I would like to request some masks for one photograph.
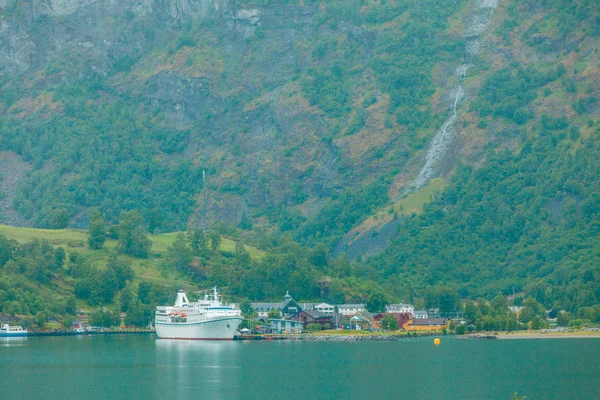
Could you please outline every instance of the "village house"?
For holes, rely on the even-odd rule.
[[[365,304],[340,304],[342,305],[337,305],[338,311],[338,312],[344,316],[352,316],[362,312],[366,312]]]
[[[252,309],[257,312],[259,318],[266,318],[268,315],[268,313],[274,310],[279,310],[283,316],[289,316],[294,315],[300,311],[302,311],[302,309],[298,303],[297,303],[288,292],[287,291],[284,297],[283,302],[277,303],[267,303],[263,302],[251,303]]]
[[[348,324],[344,324],[344,329],[363,330],[371,330],[373,326],[373,315],[366,311],[364,311],[351,317]]]
[[[306,329],[309,324],[316,324],[320,325],[321,329],[331,329],[335,326],[333,314],[326,314],[321,312],[317,310],[304,310],[289,318],[291,320],[299,321],[304,323],[304,329]]]
[[[333,314],[335,311],[335,307],[336,306],[325,303],[322,303],[315,305],[313,309],[321,312],[325,314]]]
[[[373,316],[372,327],[374,329],[382,329],[382,321],[385,316],[389,315],[393,316],[396,320],[398,324],[398,329],[404,329],[404,327],[413,317],[411,313],[407,312],[401,313],[378,313]]]
[[[440,331],[448,327],[449,321],[445,318],[427,318],[417,319],[415,318],[407,323],[404,328],[408,331]]]
[[[427,311],[423,310],[417,310],[419,311],[414,311],[414,319],[425,319],[429,318],[429,314]]]
[[[410,304],[391,304],[386,306],[386,313],[409,313],[414,316],[415,309],[414,311],[414,306]]]
[[[304,329],[304,322],[287,319],[271,319],[271,332],[279,334],[286,333],[301,333]]]

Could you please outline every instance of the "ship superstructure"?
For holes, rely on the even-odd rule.
[[[203,298],[195,302],[190,302],[182,290],[177,291],[177,299],[174,306],[157,306],[155,320],[156,333],[159,338],[166,339],[216,340],[232,340],[243,319],[240,309],[234,304],[222,303],[218,289],[214,287],[210,293],[205,294]]]
[[[7,323],[3,323],[0,328],[0,337],[21,337],[29,335],[27,329],[24,329],[20,326],[11,326]]]

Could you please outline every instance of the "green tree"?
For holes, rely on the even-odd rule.
[[[105,220],[97,209],[94,209],[92,212],[88,230],[88,243],[90,248],[95,249],[101,249],[103,246],[106,239],[106,227]]]
[[[387,314],[383,317],[382,322],[381,324],[383,329],[388,330],[397,330],[398,328],[398,322],[396,318],[392,315]]]
[[[211,249],[214,251],[218,250],[220,246],[221,241],[221,237],[220,234],[214,231],[212,232],[210,232],[209,236],[211,245]]]
[[[123,312],[127,312],[132,303],[136,300],[132,289],[130,286],[126,286],[121,292],[120,303],[120,310]]]
[[[147,281],[143,281],[139,283],[138,288],[138,297],[140,301],[144,304],[148,304],[152,301],[151,296],[151,294],[153,287],[152,283]]]
[[[180,271],[187,271],[193,260],[193,255],[192,251],[188,245],[188,241],[186,237],[183,233],[178,233],[175,238],[172,244],[168,247],[167,252],[167,259],[170,265],[174,267]]]
[[[471,300],[466,300],[464,304],[464,315],[467,320],[472,322],[475,321],[478,312],[478,308],[476,304]]]
[[[506,298],[502,294],[498,294],[493,298],[491,302],[491,306],[496,312],[504,314],[508,311],[508,303]]]
[[[48,319],[48,315],[46,311],[40,311],[36,313],[35,317],[35,321],[38,326],[38,327],[43,328],[45,325]]]
[[[438,305],[440,312],[445,313],[455,311],[459,307],[460,299],[459,295],[456,289],[452,287],[444,286],[438,286],[435,293],[437,298]]]
[[[74,317],[71,315],[67,315],[62,318],[61,323],[63,329],[66,330],[70,329],[71,326],[74,321]]]
[[[322,269],[328,265],[329,255],[327,248],[323,243],[319,243],[310,254],[310,262],[315,266]]]
[[[117,289],[120,290],[124,288],[128,282],[132,281],[135,275],[132,267],[131,262],[123,258],[119,258],[114,252],[109,257],[106,264],[107,269],[113,271],[117,280]]]
[[[389,303],[386,296],[383,292],[374,292],[369,298],[366,305],[367,311],[374,313],[381,312],[385,310],[385,306]]]
[[[68,212],[64,209],[57,209],[51,212],[50,218],[49,225],[51,229],[64,229],[67,225],[70,217]]]
[[[126,326],[130,326],[143,327],[147,326],[150,321],[142,305],[139,301],[133,301],[129,307],[124,321]]]
[[[187,232],[187,238],[191,248],[194,254],[198,255],[202,253],[206,250],[207,244],[207,239],[205,233],[199,229],[195,229],[195,230]]]
[[[240,311],[241,309],[243,315],[247,317],[249,317],[252,315],[253,311],[251,303],[249,300],[245,299],[240,304]]]
[[[54,265],[55,269],[60,269],[63,267],[66,256],[65,251],[65,250],[61,247],[60,246],[56,248],[54,255]]]
[[[120,217],[119,230],[119,237],[117,245],[117,251],[136,257],[144,258],[148,257],[152,244],[148,237],[144,228],[142,216],[135,210],[127,212],[122,212]]]
[[[533,298],[529,297],[524,301],[522,310],[519,316],[519,321],[523,323],[527,323],[531,321],[535,317],[545,318],[545,311],[544,307]]]
[[[13,241],[9,240],[5,235],[0,234],[0,267],[4,266],[7,262],[13,258]]]
[[[99,285],[99,294],[101,298],[105,304],[111,303],[115,295],[119,289],[119,282],[115,273],[114,270],[107,269],[99,275],[100,280]]]
[[[543,320],[538,316],[534,316],[531,320],[531,329],[536,330],[538,330],[542,328],[543,326]]]
[[[74,297],[68,297],[65,303],[65,313],[68,314],[74,315],[76,312],[77,308],[76,301]]]
[[[559,312],[557,316],[557,322],[558,326],[565,327],[569,325],[569,322],[571,319],[572,318],[570,313],[566,312]]]

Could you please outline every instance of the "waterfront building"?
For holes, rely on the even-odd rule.
[[[335,311],[335,307],[336,306],[325,303],[322,303],[315,305],[313,309],[325,314],[333,314]]]
[[[304,310],[289,318],[292,320],[299,321],[304,323],[305,330],[308,324],[319,324],[321,327],[321,329],[331,329],[335,326],[334,315],[332,314],[326,314],[321,312],[317,310]]]
[[[273,310],[277,310],[281,311],[282,316],[289,316],[294,315],[300,311],[302,311],[302,307],[296,302],[287,291],[282,302],[276,303],[261,302],[251,303],[252,309],[257,312],[259,318],[263,317],[267,317],[269,312]]]
[[[373,315],[365,311],[364,312],[357,314],[350,318],[350,329],[359,330],[368,330],[372,329]]]
[[[414,316],[414,306],[411,304],[390,304],[386,306],[386,313],[409,313]]]
[[[378,313],[373,316],[373,320],[372,325],[373,329],[382,329],[382,321],[385,316],[389,315],[393,316],[396,320],[398,324],[398,329],[404,329],[405,325],[413,318],[412,314],[408,312],[402,313]]]
[[[296,321],[288,319],[271,319],[271,332],[279,334],[286,333],[301,333],[304,329],[304,322],[300,321]]]
[[[417,319],[415,318],[407,323],[404,328],[409,331],[440,331],[448,326],[449,321],[445,318],[427,318]]]
[[[352,316],[365,311],[366,310],[365,305],[366,304],[340,304],[342,305],[338,305],[337,304],[338,312],[344,316]]]

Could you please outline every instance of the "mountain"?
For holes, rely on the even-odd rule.
[[[540,0],[372,1],[329,1],[125,0],[121,2],[85,0],[1,0],[0,5],[0,154],[2,223],[49,228],[86,228],[93,207],[114,224],[122,211],[138,209],[151,232],[160,233],[219,223],[237,228],[247,240],[257,244],[265,237],[285,236],[316,253],[351,259],[352,265],[316,262],[302,287],[322,288],[323,277],[333,277],[352,287],[354,277],[379,283],[393,299],[422,298],[435,285],[450,285],[464,298],[517,292],[533,295],[548,307],[555,305],[570,309],[600,302],[598,262],[598,148],[600,15],[595,1]],[[264,292],[273,294],[288,283],[284,280]]]

